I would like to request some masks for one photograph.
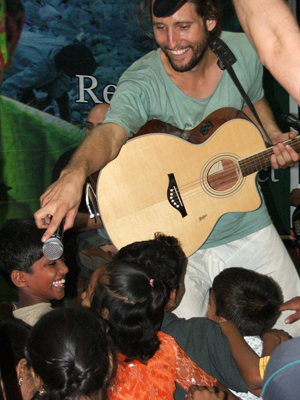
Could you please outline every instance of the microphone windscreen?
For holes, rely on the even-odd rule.
[[[55,237],[50,237],[44,244],[42,250],[45,257],[50,260],[56,260],[62,257],[64,250],[63,244],[62,244],[61,240]]]

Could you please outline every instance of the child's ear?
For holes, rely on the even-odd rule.
[[[27,369],[27,360],[24,358],[22,358],[18,363],[17,367],[16,368],[17,375],[18,381],[22,378],[23,380],[23,377]]]
[[[170,294],[170,298],[167,304],[168,308],[173,309],[176,307],[177,290],[175,289],[173,289]]]
[[[18,287],[26,287],[27,285],[26,277],[26,273],[22,271],[18,270],[13,270],[11,273],[11,279],[15,286]]]

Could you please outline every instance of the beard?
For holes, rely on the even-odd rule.
[[[195,48],[195,46],[186,46],[188,47],[193,51],[192,56],[190,60],[185,64],[179,64],[179,65],[172,59],[167,50],[168,50],[166,46],[162,47],[161,48],[164,53],[166,56],[172,68],[177,72],[186,72],[191,70],[196,67],[200,63],[204,56],[207,50],[209,41],[209,34],[206,30],[206,34],[202,41],[197,44]]]

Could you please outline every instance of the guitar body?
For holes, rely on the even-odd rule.
[[[221,216],[229,212],[245,212],[257,209],[262,202],[256,188],[255,173],[243,178],[239,165],[239,160],[265,149],[265,145],[257,128],[250,121],[243,119],[235,119],[226,122],[219,128],[202,144],[193,144],[174,136],[166,134],[148,134],[130,140],[122,148],[118,157],[107,165],[99,174],[97,186],[97,198],[102,220],[114,245],[118,248],[136,241],[153,239],[155,233],[159,232],[178,237],[187,256],[193,253],[202,245]]]

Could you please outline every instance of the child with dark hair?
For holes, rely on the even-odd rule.
[[[246,392],[250,390],[255,392],[261,388],[262,380],[259,374],[259,357],[252,351],[234,326],[230,326],[232,335],[229,340],[239,344],[238,351],[231,352],[231,347],[227,338],[222,332],[220,325],[203,317],[185,319],[176,317],[176,308],[180,301],[182,285],[187,260],[178,240],[173,237],[160,234],[156,234],[154,239],[132,243],[120,249],[114,259],[146,266],[153,274],[154,278],[163,281],[168,287],[170,291],[170,298],[165,308],[165,312],[161,328],[162,331],[174,337],[182,349],[207,373],[213,376],[226,387],[239,392]],[[176,384],[177,388],[174,396],[176,400],[183,400],[186,394],[182,387]],[[95,276],[101,274],[101,271],[94,271]],[[87,305],[86,296],[82,302]],[[91,286],[95,282],[91,277]],[[89,287],[90,293],[94,289]],[[169,311],[175,310],[175,314]]]
[[[208,375],[191,360],[171,336],[159,331],[164,313],[164,309],[169,299],[170,292],[167,286],[158,279],[154,278],[152,273],[145,267],[114,260],[107,266],[100,276],[92,298],[92,309],[108,321],[110,331],[118,353],[118,366],[115,380],[108,393],[111,400],[129,398],[133,400],[154,399],[172,399],[175,391],[175,381],[181,385],[187,390],[192,383],[208,386],[216,385],[223,388],[214,378]],[[228,398],[235,398],[231,393]]]
[[[64,297],[65,287],[65,279],[68,269],[62,259],[54,261],[49,260],[43,255],[42,248],[43,244],[41,240],[44,230],[38,229],[34,221],[30,220],[17,219],[13,219],[5,222],[0,231],[0,273],[6,281],[8,285],[17,291],[19,300],[17,304],[12,305],[12,312],[15,317],[23,320],[30,325],[34,325],[42,315],[51,310],[51,300],[60,300]]]
[[[138,265],[145,265],[146,268],[154,274],[155,278],[161,280],[168,288],[171,292],[175,290],[178,292],[182,284],[187,263],[187,258],[177,238],[159,233],[156,233],[154,239],[151,240],[135,242],[121,248],[115,256],[115,259],[134,263]]]
[[[114,372],[114,352],[112,342],[108,334],[108,328],[107,324],[85,308],[70,307],[56,309],[43,316],[35,325],[32,330],[25,353],[28,364],[32,368],[34,380],[39,393],[39,400],[79,400],[83,399],[88,400],[96,399],[101,400],[106,398],[106,389]]]
[[[271,329],[276,322],[280,314],[279,308],[283,301],[283,297],[280,287],[272,278],[244,268],[235,267],[226,269],[216,276],[213,282],[210,297],[210,302],[207,314],[208,318],[221,324],[228,322],[234,323],[246,341],[257,354],[261,357],[263,350],[263,343],[261,337],[267,330]],[[246,394],[238,393],[236,394],[243,399],[257,399],[257,397],[250,393]]]
[[[237,327],[243,336],[260,336],[275,324],[280,314],[279,308],[283,301],[282,293],[279,285],[270,277],[259,273],[242,268],[237,267],[235,268],[229,268],[221,272],[213,281],[211,296],[211,305],[207,315],[215,314],[220,319],[217,322],[224,320],[233,322]],[[212,304],[215,303],[215,311]]]

